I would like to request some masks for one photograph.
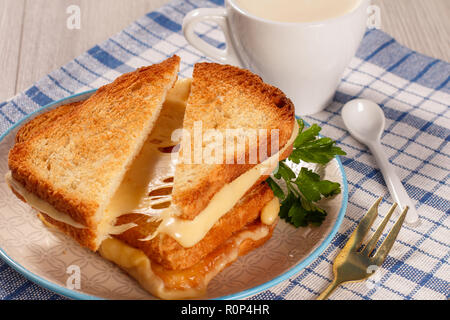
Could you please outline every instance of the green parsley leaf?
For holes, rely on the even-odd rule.
[[[317,206],[310,202],[304,201],[302,201],[302,205],[306,212],[307,212],[306,219],[307,223],[312,225],[315,226],[320,226],[325,219],[327,214],[325,211]]]
[[[269,177],[267,180],[267,181],[275,196],[282,200],[285,198],[285,195],[283,191],[279,185],[271,178]]]
[[[296,199],[295,195],[291,192],[289,192],[287,196],[281,203],[280,211],[279,214],[280,218],[284,219],[288,222],[290,222],[290,219],[288,214],[290,209],[293,205],[296,200]]]
[[[304,126],[302,121],[301,129],[302,129],[294,142],[294,149],[289,158],[293,162],[298,164],[301,160],[306,162],[322,164],[326,164],[337,155],[347,155],[341,148],[335,146],[335,141],[329,138],[324,137],[319,139],[318,136],[322,128],[316,124],[314,124],[309,128],[303,131]]]
[[[340,193],[340,184],[336,183],[326,180],[320,180],[320,176],[312,171],[307,169],[303,167],[300,172],[295,182],[295,183],[300,191],[305,197],[307,199],[312,202],[316,202],[320,200],[322,196],[327,197]]]
[[[325,219],[327,214],[326,212],[315,205],[301,198],[296,198],[291,192],[286,199],[282,202],[280,210],[279,216],[287,222],[294,225],[296,228],[301,227],[305,227],[309,225],[320,226]]]
[[[307,217],[307,213],[305,209],[302,206],[300,201],[295,201],[293,205],[291,207],[288,213],[288,217],[290,218],[290,221],[296,228],[301,227],[306,227],[308,224],[306,217]]]
[[[280,162],[277,170],[274,174],[275,178],[280,179],[282,178],[286,180],[293,180],[296,178],[296,174],[292,171],[292,169],[283,162]]]
[[[283,161],[281,161],[277,170],[274,174],[274,178],[285,182],[287,189],[287,195],[274,179],[268,177],[267,181],[274,193],[281,201],[279,216],[287,222],[297,227],[305,227],[309,225],[316,226],[320,226],[326,218],[327,213],[315,203],[324,198],[330,197],[341,192],[340,184],[326,180],[321,180],[321,176],[306,168],[301,168],[298,175]],[[289,159],[295,163],[302,161],[321,164],[326,164],[337,155],[345,155],[346,153],[336,146],[332,139],[318,136],[321,130],[319,126],[314,124],[309,128],[304,130],[305,126],[303,120],[298,120],[299,128],[299,133],[294,143],[294,149]]]

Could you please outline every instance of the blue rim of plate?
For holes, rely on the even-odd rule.
[[[273,279],[267,282],[249,289],[236,293],[216,298],[214,300],[234,300],[243,299],[261,292],[270,288],[284,281],[298,273],[311,263],[328,247],[342,223],[346,211],[348,200],[348,186],[346,174],[339,156],[335,156],[342,176],[342,184],[343,186],[341,207],[336,220],[332,229],[327,236],[318,247],[305,258],[289,270]],[[26,278],[31,281],[45,288],[65,297],[78,300],[104,300],[104,298],[99,297],[75,291],[54,283],[39,276],[31,272],[8,256],[4,250],[0,247],[0,258],[4,260],[7,264]],[[53,102],[40,108],[28,115],[23,119],[11,127],[4,133],[0,137],[0,143],[13,130],[34,116],[46,109],[61,103],[67,100],[95,93],[95,89],[73,95]]]

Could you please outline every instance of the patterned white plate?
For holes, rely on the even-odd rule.
[[[71,239],[56,231],[52,231],[45,227],[37,217],[33,209],[16,198],[12,193],[4,180],[0,178],[0,255],[9,265],[29,279],[61,295],[76,299],[153,299],[139,285],[116,266],[90,251],[81,247]],[[338,157],[319,172],[324,178],[341,183],[342,190],[341,194],[320,204],[329,214],[320,228],[295,228],[280,220],[271,239],[263,246],[240,258],[211,281],[205,299],[217,298],[224,299],[241,299],[258,293],[285,280],[299,272],[321,254],[329,244],[339,228],[346,210],[348,192],[346,176]],[[41,113],[60,105],[85,99],[94,92],[90,91],[58,101],[43,108],[9,130],[0,139],[0,176],[4,177],[8,169],[7,163],[8,153],[14,142],[14,138],[21,124]],[[78,266],[81,274],[80,289],[71,289],[67,285],[70,276],[73,272],[69,266]]]

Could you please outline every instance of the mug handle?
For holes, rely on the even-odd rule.
[[[240,60],[233,46],[232,40],[230,36],[230,32],[228,24],[227,10],[224,8],[199,8],[201,9],[196,9],[188,13],[184,18],[182,27],[184,35],[188,42],[194,47],[209,57],[223,63],[237,66],[241,66]],[[194,31],[195,26],[199,23],[207,20],[215,22],[218,24],[225,36],[226,42],[226,49],[222,50],[211,45],[199,37]]]

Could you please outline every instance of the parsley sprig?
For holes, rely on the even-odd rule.
[[[288,166],[285,160],[280,162],[277,170],[274,174],[274,178],[278,180],[284,180],[287,191],[287,195],[273,178],[269,177],[267,181],[274,193],[281,201],[281,206],[279,216],[296,227],[305,227],[309,225],[317,226],[321,225],[327,215],[326,211],[320,208],[316,203],[322,199],[333,196],[341,192],[340,184],[327,180],[322,180],[320,175],[304,167],[302,167],[298,175]],[[318,137],[322,127],[315,124],[306,129],[303,120],[298,120],[299,128],[299,133],[294,142],[293,151],[288,159],[298,165],[301,161],[323,165],[327,164],[337,155],[347,155],[341,148],[337,147],[332,139],[324,137]]]

